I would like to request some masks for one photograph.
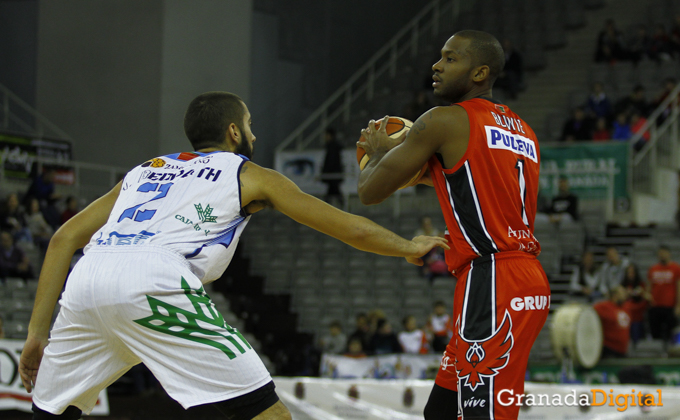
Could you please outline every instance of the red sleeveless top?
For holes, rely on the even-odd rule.
[[[538,141],[532,129],[505,105],[500,105],[481,97],[455,104],[467,110],[470,126],[470,136],[467,150],[459,162],[451,169],[444,169],[439,157],[435,154],[428,162],[430,171],[447,226],[451,250],[446,252],[446,263],[453,272],[459,271],[473,259],[494,253],[508,251],[521,251],[538,256],[540,252],[540,244],[533,235],[537,201],[540,160]]]

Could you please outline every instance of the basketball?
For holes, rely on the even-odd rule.
[[[390,116],[387,123],[386,132],[389,137],[395,139],[399,138],[405,131],[410,129],[413,124],[410,120],[400,117]],[[416,185],[428,168],[426,163],[410,180],[398,189],[402,189]],[[364,149],[357,145],[357,161],[359,164],[360,170],[363,170],[369,160],[369,158]],[[375,129],[380,129],[380,121],[375,122]],[[364,143],[365,139],[362,134],[359,141]]]

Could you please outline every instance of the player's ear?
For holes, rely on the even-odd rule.
[[[228,127],[226,135],[226,140],[228,144],[235,147],[236,145],[237,147],[240,142],[240,141],[242,134],[237,126],[233,123],[231,123]]]
[[[490,70],[488,66],[487,65],[483,65],[481,66],[476,68],[473,75],[473,81],[478,83],[482,82],[488,78]]]

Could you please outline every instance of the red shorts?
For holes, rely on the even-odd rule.
[[[458,406],[463,419],[518,419],[519,407],[514,404],[506,407],[498,403],[496,398],[501,390],[510,389],[515,395],[524,393],[524,381],[529,354],[532,346],[547,318],[550,302],[550,287],[546,276],[538,260],[532,255],[520,251],[514,252],[504,252],[477,258],[465,269],[458,273],[458,281],[455,292],[453,309],[454,333],[447,347],[435,381],[437,385],[458,392]]]

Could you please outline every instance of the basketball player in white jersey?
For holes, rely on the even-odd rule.
[[[359,249],[383,255],[402,256],[415,263],[436,245],[448,248],[443,239],[421,236],[408,241],[364,218],[345,213],[305,193],[283,175],[250,162],[254,141],[249,110],[238,96],[225,92],[208,92],[191,101],[185,116],[185,131],[195,151],[155,158],[131,170],[115,188],[64,224],[53,237],[46,254],[26,343],[19,362],[22,381],[29,393],[34,388],[33,404],[34,419],[76,419],[92,410],[99,393],[137,363],[145,363],[170,395],[186,409],[193,406],[211,404],[227,419],[290,419],[290,413],[277,397],[272,379],[254,350],[237,330],[226,324],[201,286],[218,278],[229,264],[242,232],[253,213],[269,206],[300,222]],[[73,253],[84,246],[85,254],[69,276],[59,314],[47,343],[51,316],[64,284]]]

